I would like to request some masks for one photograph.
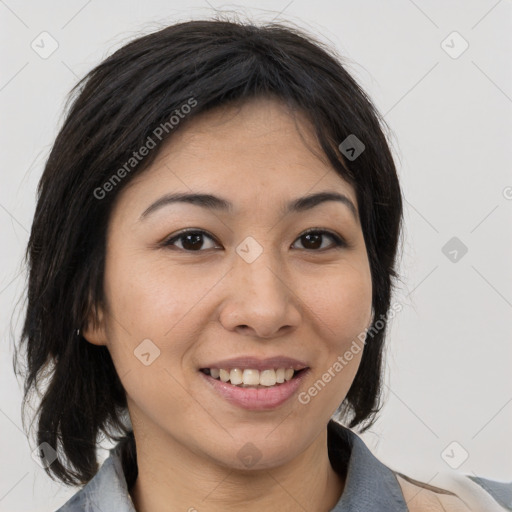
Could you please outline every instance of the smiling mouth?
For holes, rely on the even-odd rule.
[[[204,368],[199,370],[214,379],[237,387],[246,388],[266,388],[279,386],[295,378],[303,372],[309,368],[305,368],[298,370],[291,368],[268,369],[260,371],[255,369],[242,369],[236,368],[230,369]]]

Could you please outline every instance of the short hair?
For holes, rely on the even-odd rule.
[[[70,92],[65,119],[49,154],[37,190],[37,203],[25,256],[29,271],[26,314],[18,348],[26,344],[23,407],[25,411],[30,390],[38,390],[44,378],[48,381],[33,420],[37,423],[37,444],[48,443],[59,455],[45,470],[68,486],[88,483],[98,470],[97,451],[99,435],[129,444],[128,456],[136,462],[132,428],[122,420],[127,411],[126,395],[106,346],[95,346],[74,333],[92,314],[95,325],[98,321],[97,306],[106,306],[103,285],[106,245],[106,230],[113,204],[123,188],[153,163],[159,147],[129,169],[125,165],[150,138],[160,146],[197,115],[213,108],[265,96],[274,97],[307,115],[322,150],[335,171],[355,189],[371,273],[373,320],[379,318],[381,328],[369,331],[356,377],[337,411],[350,428],[358,426],[362,432],[372,426],[381,407],[383,347],[387,329],[387,314],[395,282],[397,247],[402,225],[402,198],[397,174],[384,128],[390,129],[362,89],[344,67],[342,57],[301,29],[274,22],[258,26],[248,22],[211,19],[177,23],[129,42],[92,69]],[[344,158],[339,145],[351,135],[364,144],[364,150],[355,158]],[[127,476],[128,485],[133,484],[137,474]],[[183,112],[177,124],[171,118]],[[15,350],[15,373],[19,363]],[[102,193],[109,181],[109,193]],[[121,179],[111,182],[115,173]]]

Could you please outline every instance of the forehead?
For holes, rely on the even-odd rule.
[[[176,191],[185,192],[201,191],[229,196],[234,203],[259,200],[257,196],[274,197],[280,200],[326,189],[346,194],[357,207],[354,188],[336,172],[321,149],[315,135],[313,126],[302,112],[290,109],[284,102],[274,98],[256,98],[245,102],[216,108],[202,113],[191,119],[168,139],[150,167],[131,181],[130,188],[141,194],[151,195],[156,189],[160,193]]]
[[[217,159],[239,158],[250,164],[249,156],[260,161],[276,161],[288,159],[302,159],[306,157],[308,161],[325,158],[318,145],[313,128],[304,113],[289,107],[283,102],[274,98],[256,98],[242,102],[237,102],[231,105],[222,106],[200,114],[190,120],[183,130],[176,132],[164,149],[162,155],[169,151],[176,157],[182,152],[186,152],[188,156],[201,158],[202,154],[208,158],[215,154]],[[318,155],[308,154],[313,147]]]

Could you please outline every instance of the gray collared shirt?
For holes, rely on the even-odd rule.
[[[353,512],[368,511],[391,512],[409,512],[395,472],[377,459],[357,434],[331,419],[328,425],[328,454],[333,469],[345,477],[345,487],[339,500],[331,512]],[[110,450],[109,455],[93,478],[56,512],[136,512],[128,490],[122,467],[118,445]],[[472,481],[477,483],[505,510],[512,510],[512,484],[504,484],[480,478],[473,478]]]

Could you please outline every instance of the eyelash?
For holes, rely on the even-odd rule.
[[[321,249],[302,249],[309,252],[323,252],[332,249],[345,248],[349,247],[345,240],[341,237],[330,231],[317,228],[311,228],[297,237],[297,240],[309,234],[315,234],[328,235],[333,241],[333,246]],[[206,231],[192,228],[183,231],[175,235],[163,242],[163,247],[172,247],[176,241],[189,234],[200,234],[205,235],[212,240],[217,243],[214,237],[208,234]],[[187,253],[200,252],[204,252],[209,249],[201,249],[196,251],[184,249],[177,247],[176,249]]]

